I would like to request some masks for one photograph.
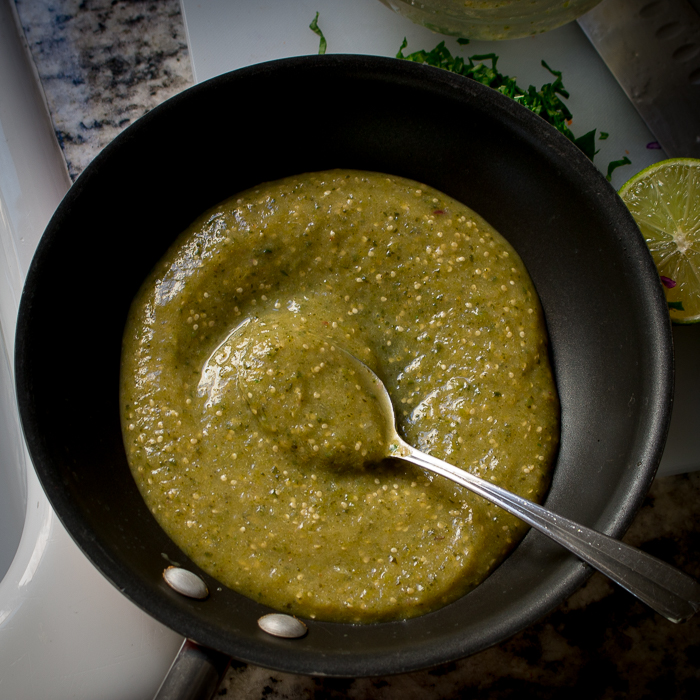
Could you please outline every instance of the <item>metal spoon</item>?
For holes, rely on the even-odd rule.
[[[399,436],[396,427],[394,411],[388,391],[377,375],[362,362],[345,351],[341,350],[356,366],[358,371],[363,372],[367,381],[363,383],[372,393],[381,409],[386,425],[390,456],[408,461],[451,480],[484,497],[543,533],[601,572],[672,622],[684,622],[700,609],[700,583],[666,563],[640,550],[560,516],[543,507],[414,448]]]

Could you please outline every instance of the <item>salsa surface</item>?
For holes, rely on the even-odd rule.
[[[527,272],[513,248],[476,213],[436,190],[403,178],[358,171],[337,170],[285,178],[236,195],[201,216],[178,239],[150,275],[133,303],[124,338],[120,399],[124,441],[132,473],[147,504],[165,531],[201,567],[230,588],[279,610],[311,618],[358,623],[400,619],[426,613],[457,598],[481,582],[523,536],[526,525],[455,484],[397,460],[372,461],[383,449],[371,408],[358,410],[362,388],[324,359],[335,345],[363,361],[383,379],[392,398],[399,432],[410,444],[534,501],[543,498],[558,445],[559,407],[547,352],[547,339],[540,305]],[[322,458],[324,443],[349,450],[342,469]],[[288,392],[273,402],[268,391]]]

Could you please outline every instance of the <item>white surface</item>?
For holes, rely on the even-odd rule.
[[[493,52],[499,56],[498,68],[505,74],[517,77],[519,85],[539,87],[555,79],[541,64],[542,59],[554,70],[562,71],[564,84],[570,94],[567,104],[574,117],[570,128],[578,137],[595,128],[609,134],[609,139],[597,141],[598,153],[593,161],[606,174],[608,162],[628,156],[633,163],[613,172],[612,185],[618,188],[630,177],[648,165],[665,158],[664,151],[646,148],[655,139],[578,25],[574,23],[535,37],[503,42],[475,42],[461,48],[453,39],[440,36],[397,15],[375,0],[255,0],[182,0],[195,79],[199,83],[225,72],[263,61],[318,52],[319,38],[308,27],[318,10],[320,26],[328,42],[328,53],[352,53],[395,56],[404,38],[409,39],[405,54],[422,49],[432,49],[443,38],[454,55],[468,56]],[[674,329],[677,363],[675,404],[668,442],[658,475],[667,475],[700,469],[700,364],[700,326]],[[324,96],[318,95],[321,109]]]
[[[0,582],[0,699],[102,700],[151,697],[179,646],[181,639],[146,616],[110,586],[76,548],[54,515],[29,464],[16,419],[11,369],[14,322],[23,278],[43,228],[69,185],[62,160],[16,33],[11,0],[0,0],[0,328],[7,353],[0,351],[0,493],[9,494],[10,511],[0,539],[9,555],[19,546],[11,566]],[[405,35],[409,41],[408,51],[433,47],[441,38],[388,11],[377,0],[255,0],[183,0],[197,81],[255,62],[318,51],[318,37],[307,28],[316,11],[332,52],[394,55]],[[474,43],[462,50],[467,55],[495,50],[500,56],[500,69],[538,87],[551,79],[539,60],[564,73],[564,82],[572,94],[569,105],[576,118],[571,126],[578,135],[594,127],[610,133],[595,161],[602,168],[628,151],[634,166],[618,170],[612,183],[617,186],[642,167],[663,157],[663,153],[645,149],[652,137],[576,25],[570,25],[543,36],[501,44]],[[663,468],[664,474],[700,467],[700,442],[692,438],[700,413],[700,372],[694,359],[700,355],[698,328],[678,329],[678,400]]]
[[[182,640],[139,610],[107,582],[76,547],[52,511],[31,466],[21,434],[16,410],[11,361],[15,321],[23,278],[44,227],[70,184],[35,78],[16,29],[13,0],[0,0],[0,700],[116,700],[151,697],[155,693]]]
[[[600,151],[594,161],[606,173],[608,163],[628,155],[634,164],[617,170],[612,183],[618,188],[636,171],[663,158],[663,152],[645,148],[654,138],[577,24],[573,23],[539,36],[504,42],[475,42],[461,48],[454,40],[431,32],[394,13],[376,0],[255,0],[181,0],[186,20],[188,39],[195,80],[201,82],[224,72],[262,61],[318,52],[319,38],[307,27],[319,11],[319,24],[328,42],[328,53],[351,53],[395,56],[405,36],[408,41],[407,53],[422,49],[431,49],[443,38],[454,55],[468,56],[493,52],[499,55],[498,68],[505,74],[517,77],[519,85],[539,87],[555,79],[540,63],[544,59],[552,69],[562,71],[564,84],[571,94],[567,104],[574,116],[571,128],[578,137],[595,128],[610,134],[607,140],[596,142]],[[321,108],[323,96],[318,95]]]

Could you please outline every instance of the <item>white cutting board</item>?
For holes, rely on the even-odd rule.
[[[318,10],[320,26],[328,42],[328,53],[352,53],[395,56],[404,38],[408,40],[407,52],[432,48],[444,38],[452,53],[465,56],[494,52],[499,55],[498,67],[504,74],[517,77],[520,85],[540,87],[555,78],[540,64],[543,59],[552,68],[563,72],[564,85],[571,94],[567,104],[574,116],[571,127],[577,137],[595,128],[610,134],[607,140],[597,142],[600,152],[594,161],[606,173],[608,163],[627,155],[634,165],[617,170],[611,183],[617,188],[637,171],[665,157],[662,151],[646,149],[654,138],[577,24],[573,23],[539,36],[503,42],[474,42],[462,48],[454,40],[434,33],[394,13],[377,0],[204,0],[182,0],[195,79],[200,82],[225,72],[258,62],[318,52],[319,39],[308,27]]]
[[[307,27],[319,12],[318,23],[328,42],[327,53],[350,53],[395,56],[405,36],[408,41],[407,53],[422,49],[431,49],[444,38],[452,53],[465,56],[494,52],[499,56],[498,67],[504,74],[517,77],[519,85],[540,87],[555,78],[540,64],[543,59],[551,68],[563,72],[563,82],[570,94],[567,104],[573,115],[572,130],[577,137],[595,128],[609,134],[608,139],[596,141],[600,151],[593,162],[606,174],[609,162],[627,156],[633,163],[613,172],[612,185],[618,188],[630,177],[645,167],[666,157],[663,151],[647,148],[655,139],[578,25],[573,23],[539,36],[503,42],[474,42],[461,48],[455,40],[438,35],[394,13],[377,0],[193,0],[181,0],[195,79],[201,82],[234,69],[269,60],[318,52],[320,38]],[[697,434],[700,423],[700,361],[700,326],[674,329],[677,366],[676,394],[671,430],[659,473],[665,475],[700,469],[700,439]]]

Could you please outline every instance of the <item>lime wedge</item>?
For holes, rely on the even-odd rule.
[[[619,193],[636,221],[649,248],[664,286],[672,321],[676,323],[695,323],[700,321],[700,159],[686,158],[672,158],[647,167],[623,185]]]

